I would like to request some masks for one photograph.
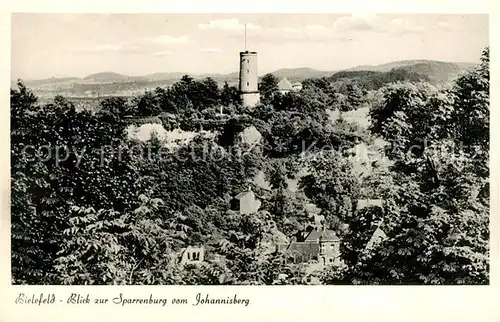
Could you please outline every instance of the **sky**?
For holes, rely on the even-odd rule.
[[[160,72],[181,72],[197,74],[210,73],[228,73],[237,71],[239,67],[239,52],[245,50],[245,23],[247,32],[247,50],[258,52],[258,71],[260,75],[282,68],[308,67],[328,71],[340,70],[360,65],[374,65],[394,61],[412,59],[426,59],[457,62],[478,62],[482,49],[489,44],[488,15],[445,15],[441,14],[383,15],[365,14],[361,15],[303,14],[220,14],[73,14],[19,13],[12,15],[11,72],[13,78],[36,79],[55,77],[84,77],[92,73],[110,71],[132,76],[137,76]]]

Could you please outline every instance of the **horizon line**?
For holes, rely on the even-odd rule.
[[[109,70],[105,71],[99,71],[90,73],[84,76],[58,76],[35,78],[11,77],[11,82],[20,79],[27,82],[40,81],[54,79],[59,79],[70,78],[83,80],[83,79],[92,75],[107,73],[111,73],[125,77],[134,78],[146,77],[157,74],[178,74],[198,76],[211,75],[229,76],[227,75],[238,73],[238,71],[224,73],[218,72],[206,72],[200,73],[180,71],[162,71],[136,75],[131,75]],[[430,59],[414,58],[416,59],[408,59],[392,61],[388,61],[376,64],[358,64],[347,68],[331,70],[323,70],[305,66],[297,67],[282,67],[269,72],[263,73],[257,77],[261,77],[267,74],[271,74],[281,70],[308,69],[320,72],[330,72],[335,73],[359,67],[374,67],[392,63],[412,61],[421,61],[436,62],[458,64],[468,64],[475,65],[479,64],[479,60],[475,62],[455,61],[449,61]]]

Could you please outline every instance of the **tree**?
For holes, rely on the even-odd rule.
[[[128,149],[123,149],[122,159],[103,148],[116,147],[116,141],[125,141],[124,124],[113,122],[105,112],[93,115],[87,111],[77,112],[73,105],[61,97],[56,97],[53,103],[41,106],[37,105],[35,96],[20,83],[19,90],[11,90],[11,107],[13,118],[11,130],[12,198],[12,240],[13,280],[14,284],[51,283],[53,276],[54,262],[56,254],[59,249],[63,230],[69,225],[67,216],[71,205],[79,206],[92,205],[96,207],[111,206],[120,211],[132,206],[141,188],[135,184],[136,176],[134,172],[129,166]]]
[[[259,82],[259,89],[261,97],[261,103],[264,104],[269,104],[271,101],[275,93],[277,93],[278,87],[278,85],[277,87],[279,81],[277,77],[272,74],[267,74],[262,77],[260,84]]]
[[[351,163],[335,151],[324,151],[323,153],[313,157],[308,164],[309,174],[303,177],[300,182],[300,185],[304,190],[305,195],[325,213],[325,222],[331,228],[340,231],[342,226],[353,214],[359,195],[359,187],[358,182],[353,175]]]
[[[125,116],[129,115],[133,115],[134,112],[128,101],[122,97],[113,97],[111,98],[107,98],[100,102],[100,107],[99,112],[102,114],[107,114],[116,122],[122,120]]]
[[[278,159],[273,162],[269,162],[268,177],[272,189],[268,198],[267,197],[262,208],[267,210],[271,213],[279,231],[283,232],[287,236],[293,236],[304,227],[304,224],[310,221],[309,216],[305,209],[306,199],[301,192],[291,192],[288,188],[287,178],[298,171],[297,167],[292,170],[286,168],[285,160]]]
[[[220,95],[220,99],[223,106],[238,105],[242,104],[241,103],[241,99],[238,91],[236,87],[232,86],[229,86],[227,82],[225,82]]]
[[[179,225],[175,217],[169,222],[161,220],[158,211],[161,200],[140,195],[140,206],[132,212],[121,213],[111,210],[87,208],[75,206],[71,207],[72,215],[69,219],[70,226],[63,231],[64,237],[56,262],[55,268],[57,272],[56,283],[73,285],[71,284],[171,284],[179,281],[179,269],[176,265],[177,260],[176,253],[184,242],[186,234],[184,225]]]
[[[137,110],[139,115],[145,117],[158,115],[161,111],[159,104],[158,99],[154,92],[146,91],[144,94],[138,97],[133,100],[134,105],[137,106]]]
[[[488,271],[489,207],[487,156],[488,141],[484,132],[489,129],[489,87],[487,50],[484,51],[481,65],[475,70],[460,77],[450,90],[438,91],[427,86],[405,85],[401,84],[388,86],[385,90],[385,99],[371,111],[373,123],[372,131],[391,144],[388,154],[392,161],[392,180],[385,187],[386,206],[381,227],[388,237],[372,249],[357,249],[357,260],[349,273],[353,283],[415,284],[487,284],[489,279]],[[463,140],[467,141],[468,149],[464,149]],[[357,229],[353,221],[350,229]],[[365,235],[360,231],[351,234]]]

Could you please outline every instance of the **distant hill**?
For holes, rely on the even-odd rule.
[[[421,82],[419,81],[432,82],[429,76],[425,74],[421,74],[416,72],[407,70],[405,66],[401,68],[395,68],[387,72],[375,71],[367,71],[363,70],[357,71],[345,71],[337,72],[328,78],[332,81],[338,81],[344,78],[355,80],[361,83],[366,90],[376,90],[389,83],[408,81],[413,82]]]
[[[399,61],[387,63],[379,65],[363,65],[344,70],[348,72],[359,71],[388,72],[395,69],[400,70],[404,70],[410,73],[414,73],[427,76],[431,82],[438,83],[447,82],[455,78],[461,72],[473,69],[476,65],[472,63],[452,62],[447,62],[428,60],[406,60],[402,61]]]
[[[330,76],[335,72],[331,71],[321,71],[310,68],[302,67],[304,68],[286,68],[277,70],[271,73],[280,79],[285,77],[292,82],[299,81],[303,81],[304,79],[326,77]]]
[[[155,73],[146,75],[141,77],[144,80],[155,82],[153,81],[173,80],[178,80],[182,78],[182,76],[186,75],[186,73],[178,72],[174,72],[170,73],[166,72],[158,72],[160,73]]]
[[[106,83],[127,82],[131,81],[134,78],[132,77],[120,74],[113,72],[101,72],[99,73],[95,73],[87,76],[83,78],[83,81],[89,82]]]
[[[361,70],[374,71],[380,71],[384,72],[392,70],[391,69],[404,67],[421,64],[453,64],[463,69],[472,68],[477,64],[471,63],[451,62],[447,62],[431,60],[404,60],[400,61],[391,62],[377,65],[361,65],[347,69],[345,71],[357,71]]]
[[[31,80],[25,81],[25,84],[30,85],[35,85],[33,86],[42,85],[53,84],[66,83],[80,80],[80,78],[76,77],[62,77],[58,78],[54,77],[52,78],[35,80]],[[13,78],[12,83],[16,83],[18,79],[14,80]]]

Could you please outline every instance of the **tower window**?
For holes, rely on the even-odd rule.
[[[247,59],[247,63],[249,63],[249,59]]]
[[[249,86],[249,82],[247,82],[247,86]]]
[[[247,73],[248,75],[249,71],[247,68]]]

